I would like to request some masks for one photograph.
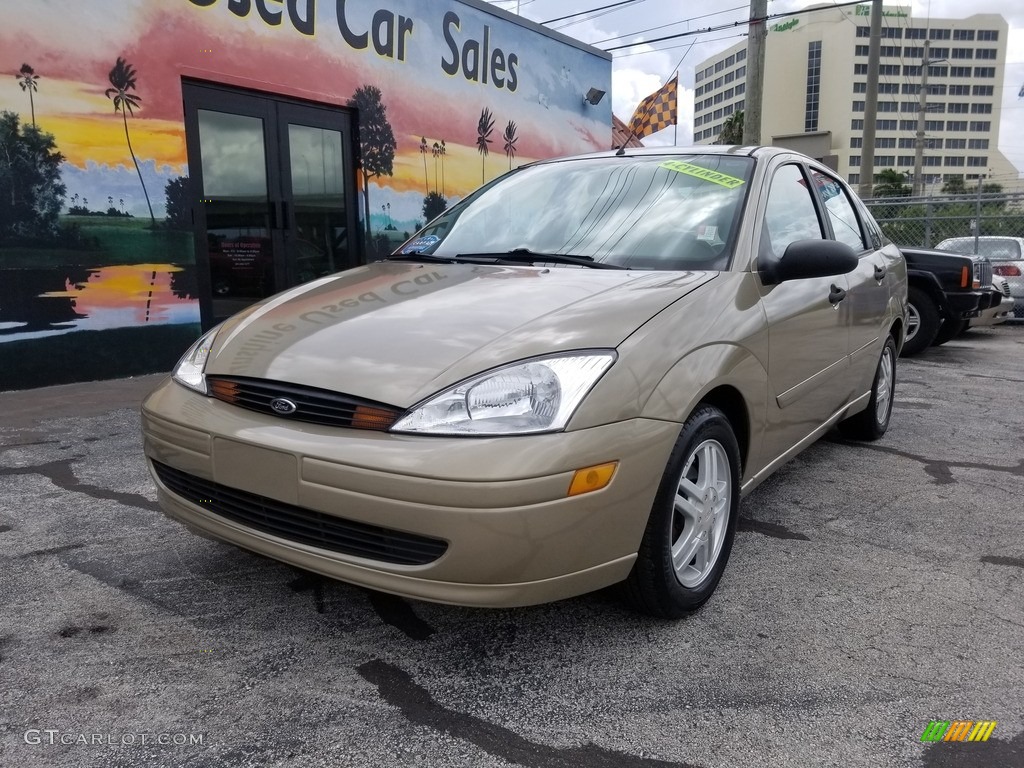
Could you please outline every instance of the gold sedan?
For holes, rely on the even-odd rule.
[[[856,438],[877,439],[887,430],[893,402],[896,360],[904,335],[907,287],[905,262],[845,183],[810,158],[777,149],[703,147],[690,150],[632,150],[541,162],[515,170],[474,193],[422,229],[389,259],[325,277],[252,306],[204,335],[142,407],[145,450],[165,512],[197,532],[347,582],[414,598],[476,606],[515,606],[561,599],[624,581],[626,599],[644,612],[675,618],[702,605],[714,591],[729,557],[741,497],[835,425]]]

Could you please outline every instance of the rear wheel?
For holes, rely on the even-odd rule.
[[[896,349],[894,340],[890,335],[886,340],[878,365],[872,386],[871,395],[868,406],[865,410],[839,423],[839,428],[842,434],[853,439],[873,441],[882,437],[887,430],[893,407],[896,378]]]
[[[908,308],[906,336],[901,354],[907,357],[915,355],[919,353],[930,346],[938,333],[941,321],[937,305],[930,295],[920,288],[910,287],[908,291]]]
[[[713,593],[727,563],[734,537],[740,494],[739,474],[740,460],[739,447],[730,423],[721,411],[711,406],[700,406],[686,421],[670,457],[653,506],[635,564],[624,585],[626,599],[639,611],[662,618],[679,618],[703,605]]]

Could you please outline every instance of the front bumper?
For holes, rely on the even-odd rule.
[[[168,380],[143,404],[143,431],[151,472],[154,461],[222,487],[240,489],[288,505],[404,533],[443,540],[448,546],[439,558],[423,565],[398,564],[331,551],[243,525],[171,491],[154,473],[163,510],[195,531],[339,580],[410,597],[457,604],[500,607],[545,602],[588,592],[624,579],[631,569],[661,477],[681,426],[672,422],[636,419],[591,429],[544,435],[494,438],[450,438],[401,435],[300,424],[246,410],[201,396]],[[574,470],[610,461],[620,462],[611,483],[602,490],[571,497],[566,495]]]

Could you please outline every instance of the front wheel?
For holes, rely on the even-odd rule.
[[[939,346],[957,337],[967,328],[969,321],[965,319],[946,317],[932,342],[932,346]]]
[[[886,340],[873,382],[870,399],[866,409],[839,423],[839,429],[843,435],[852,439],[873,441],[882,437],[887,430],[891,416],[894,400],[896,377],[896,349],[894,340],[890,335]]]
[[[918,354],[931,345],[937,334],[942,321],[937,304],[928,293],[918,287],[910,287],[908,291],[907,323],[906,334],[901,354],[906,358]]]
[[[719,409],[702,405],[686,421],[670,457],[651,511],[635,564],[624,585],[627,600],[639,611],[662,618],[679,618],[703,605],[715,590],[729,557],[734,537],[740,494],[740,452],[731,424]]]

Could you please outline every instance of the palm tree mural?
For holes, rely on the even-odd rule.
[[[435,141],[432,147],[432,154],[434,158],[435,172],[435,186],[434,188],[435,192],[439,190],[438,183],[438,159],[440,156],[440,143]]]
[[[428,149],[428,144],[425,137],[421,137],[420,152],[423,158],[425,187],[425,193],[429,194],[429,184],[427,171],[426,156]]]
[[[489,150],[488,146],[491,142],[490,138],[494,125],[494,120],[491,112],[488,108],[484,108],[481,113],[478,123],[477,129],[478,135],[476,145],[482,157],[482,184],[485,180],[485,163]]]
[[[439,152],[441,160],[441,193],[443,198],[445,195],[445,172],[444,161],[446,154],[446,147],[445,140],[441,138]]]
[[[507,125],[503,134],[504,142],[504,150],[509,159],[509,168],[511,171],[513,159],[517,151],[516,144],[518,140],[516,123],[510,120]]]
[[[36,127],[33,93],[38,91],[38,84],[39,76],[35,74],[33,67],[24,62],[19,70],[19,74],[15,76],[19,81],[19,85],[22,90],[28,92],[30,99],[31,117],[33,127]]]
[[[112,99],[115,113],[121,112],[125,131],[126,141],[141,183],[153,225],[155,226],[155,220],[150,201],[137,159],[132,148],[127,123],[127,113],[134,113],[134,109],[138,107],[142,97],[129,92],[135,90],[137,73],[125,59],[118,57],[114,66],[109,73],[109,81],[112,87],[105,91],[105,95]]]

